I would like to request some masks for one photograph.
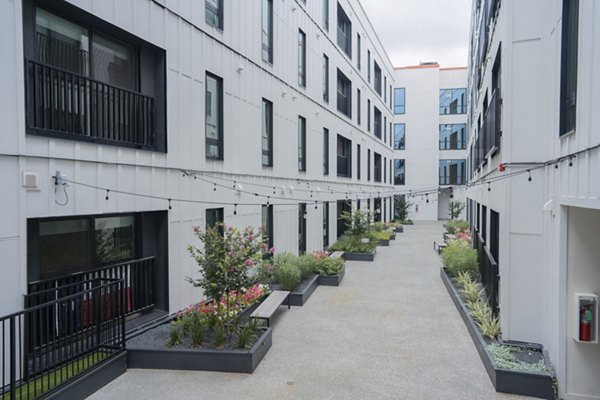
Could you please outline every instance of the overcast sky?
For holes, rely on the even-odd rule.
[[[417,65],[422,61],[437,61],[443,67],[466,66],[467,61],[471,0],[360,0],[360,1],[395,67],[411,65]]]

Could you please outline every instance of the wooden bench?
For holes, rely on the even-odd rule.
[[[434,240],[433,243],[433,248],[435,252],[436,250],[438,254],[441,254],[442,250],[448,246],[447,243],[443,242],[439,242]]]
[[[343,258],[345,252],[343,251],[336,251],[329,255],[330,258]]]
[[[275,290],[253,311],[250,317],[253,318],[263,319],[267,321],[267,327],[271,326],[270,325],[270,319],[279,306],[287,299],[288,310],[290,308],[289,291]]]

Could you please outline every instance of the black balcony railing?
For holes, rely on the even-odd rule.
[[[44,397],[74,379],[87,370],[123,352],[125,348],[125,318],[123,296],[124,280],[89,280],[87,288],[12,314],[0,318],[0,398],[8,400],[21,399],[35,399]]]
[[[154,282],[155,256],[141,259],[128,261],[112,265],[97,268],[87,271],[50,279],[31,282],[28,285],[28,293],[25,297],[25,308],[33,307],[46,302],[59,300],[61,296],[68,295],[81,290],[86,290],[88,287],[86,283],[95,279],[119,279],[124,281],[123,287],[125,307],[124,311],[126,315],[130,315],[151,310],[155,304],[153,288]]]
[[[35,61],[27,60],[27,104],[28,108],[27,127],[40,132],[80,138],[93,141],[153,149],[155,145],[154,112],[154,99],[134,91],[109,85],[81,74]],[[73,62],[79,63],[81,59],[75,58]]]
[[[488,302],[495,316],[499,315],[499,267],[482,237],[477,229],[473,227],[472,231],[473,243],[473,248],[477,251],[479,260],[479,269],[481,277],[481,280],[485,290]]]

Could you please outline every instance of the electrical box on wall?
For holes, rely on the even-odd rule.
[[[598,296],[594,294],[582,293],[575,293],[575,311],[576,323],[574,331],[574,339],[579,342],[584,343],[598,343]]]

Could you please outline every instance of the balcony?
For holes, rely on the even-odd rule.
[[[156,143],[155,138],[154,115],[155,103],[153,98],[128,89],[117,87],[68,70],[32,60],[26,60],[27,71],[26,76],[27,92],[26,103],[28,107],[27,120],[27,128],[35,132],[60,137],[67,137],[109,144],[115,144],[147,149],[154,149]]]

